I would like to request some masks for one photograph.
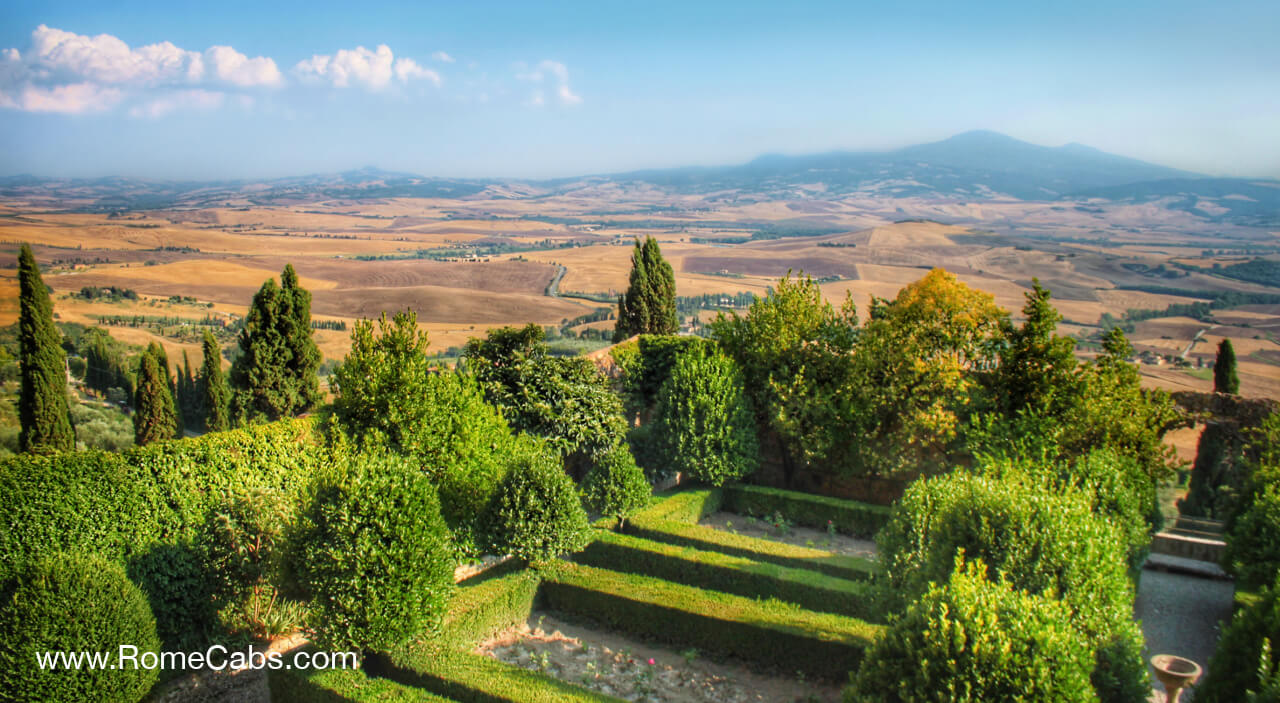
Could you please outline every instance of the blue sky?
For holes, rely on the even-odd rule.
[[[0,16],[0,173],[69,176],[123,175],[191,179],[274,177],[372,166],[438,176],[552,177],[653,167],[737,163],[767,152],[801,153],[840,149],[882,149],[935,140],[971,129],[990,129],[1048,146],[1076,142],[1155,162],[1210,174],[1280,177],[1280,5],[1272,0],[1209,3],[1180,1],[1037,3],[1020,2],[782,3],[731,2],[429,3],[222,2],[182,4],[171,2],[5,2]]]

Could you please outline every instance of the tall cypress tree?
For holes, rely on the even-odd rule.
[[[676,288],[673,270],[669,263],[662,256],[658,241],[651,237],[647,237],[642,249],[642,254],[648,287],[647,293],[649,320],[646,331],[653,334],[672,334],[679,330],[679,320],[675,301]]]
[[[211,333],[207,329],[204,334],[202,347],[203,357],[198,383],[202,400],[201,405],[204,412],[203,425],[206,430],[212,432],[228,430],[230,426],[228,414],[229,410],[229,392],[221,368],[221,358],[219,345]]]
[[[1219,343],[1214,369],[1214,392],[1219,393],[1236,394],[1239,390],[1239,381],[1236,358],[1233,347],[1229,339],[1225,338]]]
[[[293,410],[293,394],[288,373],[291,351],[281,333],[282,326],[282,294],[274,279],[268,279],[254,296],[238,340],[242,354],[234,362],[231,371],[231,383],[235,391],[232,400],[232,413],[239,422],[261,418],[276,420]]]
[[[49,290],[43,283],[38,266],[29,246],[24,243],[19,256],[20,306],[19,335],[21,358],[21,393],[19,403],[20,426],[19,443],[21,451],[39,454],[50,454],[74,449],[75,439],[68,402],[65,353],[61,345],[61,335],[54,324]]]
[[[167,374],[162,371],[160,359],[150,347],[141,357],[135,396],[133,421],[135,432],[135,443],[140,446],[159,440],[175,438],[179,433],[178,419],[170,389]]]
[[[183,365],[178,371],[176,400],[180,418],[180,426],[184,428],[199,429],[203,415],[200,406],[201,395],[197,391],[195,379],[187,351],[183,349]]]
[[[649,325],[650,315],[648,307],[650,285],[648,281],[643,251],[640,241],[636,238],[632,256],[632,267],[630,272],[628,291],[619,297],[617,319],[613,341],[619,342],[633,335],[647,332]]]
[[[313,408],[322,401],[323,396],[319,389],[317,371],[321,361],[321,355],[313,337],[311,326],[311,294],[300,285],[298,276],[291,264],[287,264],[281,276],[282,309],[281,322],[283,326],[282,334],[290,351],[289,375],[296,395],[293,412],[300,412]]]

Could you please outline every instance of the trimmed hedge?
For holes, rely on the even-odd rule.
[[[825,551],[740,535],[708,527],[663,519],[648,519],[637,517],[626,523],[624,533],[651,540],[707,551],[713,551],[791,568],[815,571],[834,577],[853,580],[868,580],[876,569],[873,562],[860,558],[835,554]]]
[[[450,602],[440,639],[426,643],[432,646],[447,646],[457,649],[469,649],[479,641],[526,621],[533,609],[541,579],[534,570],[522,569],[513,573],[486,579],[487,573],[463,582]]]
[[[302,670],[282,670],[268,670],[268,683],[272,701],[282,703],[363,703],[367,702],[390,703],[452,703],[449,699],[386,679],[371,677],[362,670],[343,670],[339,669],[323,670],[312,669]]]
[[[751,485],[736,484],[724,486],[724,509],[737,513],[752,516],[764,516],[779,512],[794,524],[825,530],[830,522],[839,532],[857,537],[871,537],[890,520],[891,508],[818,495]]]
[[[650,577],[626,574],[569,563],[559,563],[545,570],[542,591],[547,609],[584,617],[635,635],[652,637],[666,643],[736,657],[789,672],[802,671],[807,674],[833,680],[843,680],[857,665],[883,628],[856,619],[832,614],[817,613],[777,601],[758,601],[734,595],[711,592]]]
[[[465,652],[444,652],[403,654],[392,657],[384,655],[372,655],[365,660],[365,668],[371,674],[447,697],[460,703],[617,703],[623,699],[603,695],[541,673],[509,665],[487,656]]]
[[[884,610],[877,602],[875,588],[868,582],[847,580],[808,570],[789,568],[716,552],[684,548],[622,534],[604,533],[574,558],[576,562],[590,566],[659,578],[678,583],[753,598],[775,598],[815,611],[839,614],[874,622],[883,622]]]
[[[720,510],[723,503],[723,493],[721,489],[704,489],[700,490],[687,490],[656,495],[661,500],[648,508],[634,515],[632,519],[663,519],[695,524],[703,518]]]

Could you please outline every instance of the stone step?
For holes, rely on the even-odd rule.
[[[1192,517],[1188,516],[1179,516],[1176,520],[1174,527],[1175,529],[1190,530],[1222,534],[1226,527],[1222,521],[1205,518]]]
[[[1220,562],[1225,548],[1225,541],[1219,539],[1182,535],[1169,532],[1160,532],[1154,536],[1151,547],[1152,552],[1171,556],[1208,562],[1216,564]]]
[[[1219,540],[1223,539],[1222,533],[1174,527],[1164,531],[1165,533],[1170,534],[1214,540]]]

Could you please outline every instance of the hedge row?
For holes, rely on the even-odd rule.
[[[870,583],[839,578],[809,570],[790,568],[721,553],[671,545],[622,534],[607,533],[601,535],[585,550],[574,557],[576,562],[590,566],[655,577],[682,584],[752,598],[776,598],[814,611],[839,614],[875,622],[883,622],[883,610]]]
[[[844,616],[813,612],[779,601],[759,601],[734,595],[713,592],[649,577],[616,572],[564,562],[544,571],[542,594],[548,610],[584,617],[638,636],[654,638],[670,645],[694,647],[708,652],[736,657],[790,673],[796,671],[831,680],[843,680],[859,663],[882,627]]]
[[[389,703],[452,703],[450,699],[436,695],[424,690],[408,686],[386,679],[371,677],[361,670],[319,670],[315,669],[299,670],[281,670],[268,670],[268,683],[272,701],[282,703],[364,703],[368,702]]]
[[[526,568],[506,575],[493,575],[487,572],[462,583],[450,603],[438,643],[454,649],[469,649],[478,642],[527,620],[534,606],[540,581],[538,574]],[[523,563],[511,562],[519,567]]]
[[[740,535],[708,527],[661,519],[634,518],[625,525],[625,533],[650,540],[707,551],[714,551],[791,568],[815,571],[839,578],[858,580],[868,580],[875,571],[874,563],[860,558],[834,554],[821,550]]]
[[[694,525],[703,518],[720,510],[723,502],[723,493],[721,489],[702,489],[700,490],[687,490],[657,495],[661,499],[648,508],[635,514],[632,519],[653,520],[670,520]]]
[[[365,668],[370,674],[434,693],[462,703],[617,703],[623,699],[606,696],[541,673],[513,666],[484,655],[455,651],[420,653],[390,656],[378,654],[366,657]]]
[[[0,569],[6,569],[54,551],[96,553],[123,564],[144,556],[157,543],[179,544],[193,539],[224,490],[277,489],[296,496],[307,486],[313,473],[333,462],[313,419],[297,419],[175,442],[161,442],[117,454],[94,450],[50,456],[20,455],[0,463],[0,528]]]
[[[752,516],[768,516],[776,512],[795,524],[825,530],[830,523],[839,532],[857,537],[870,538],[888,522],[891,512],[889,507],[875,505],[823,496],[758,486],[737,484],[724,486],[724,508],[732,512]]]

